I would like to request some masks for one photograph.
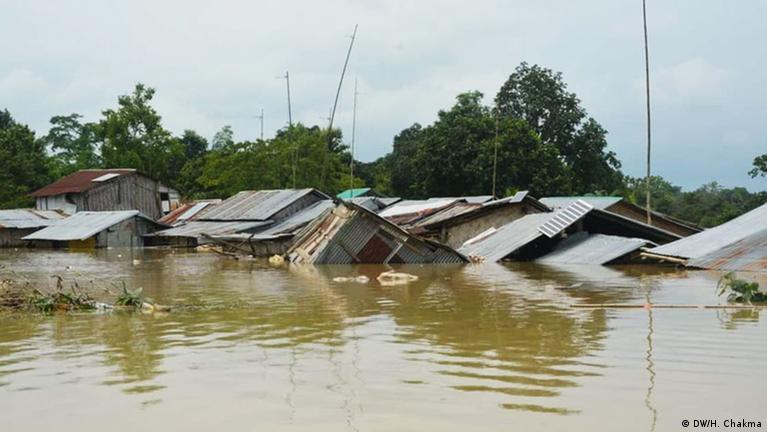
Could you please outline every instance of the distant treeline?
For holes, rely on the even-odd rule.
[[[460,93],[454,106],[438,113],[438,119],[429,126],[414,124],[394,136],[392,152],[371,163],[355,162],[355,178],[349,179],[350,153],[340,130],[297,124],[279,130],[275,137],[263,140],[234,142],[232,128],[226,126],[209,141],[191,129],[177,137],[163,127],[160,116],[151,105],[155,90],[139,83],[131,94],[118,97],[117,108],[104,110],[98,122],[84,122],[79,114],[52,117],[50,131],[38,137],[30,128],[15,121],[8,110],[0,111],[0,208],[24,207],[33,204],[27,194],[59,177],[84,168],[135,168],[180,190],[187,198],[226,197],[240,190],[303,187],[315,187],[333,194],[349,187],[371,186],[383,194],[412,198],[490,194],[504,196],[519,190],[529,190],[536,196],[563,195],[621,195],[638,204],[644,203],[645,181],[623,175],[617,155],[607,149],[606,130],[585,111],[576,95],[568,91],[560,73],[522,62],[501,87],[492,106],[483,105],[481,92]],[[767,192],[751,193],[744,188],[724,189],[714,182],[688,193],[658,177],[652,178],[653,209],[705,226],[714,226],[766,202]],[[751,176],[767,175],[767,154],[756,157]]]

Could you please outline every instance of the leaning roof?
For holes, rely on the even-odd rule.
[[[195,238],[203,237],[203,235],[209,235],[213,236],[234,234],[251,230],[261,227],[266,226],[272,222],[268,221],[205,221],[195,220],[179,226],[150,234],[151,236],[166,237]]]
[[[276,214],[306,195],[313,194],[325,199],[331,198],[313,188],[301,189],[263,190],[255,191],[242,191],[227,199],[207,212],[199,219],[219,221],[265,221],[270,219]]]
[[[698,258],[692,260],[687,263],[688,266],[715,270],[742,271],[758,271],[767,272],[767,228],[762,230],[743,239]]]
[[[0,210],[0,228],[26,229],[44,227],[53,225],[66,218],[67,216],[59,211],[51,210],[17,209],[11,209],[9,210]]]
[[[767,229],[767,203],[757,208],[723,224],[659,247],[653,248],[649,252],[655,254],[690,259],[700,258],[748,237]]]
[[[93,212],[89,211],[76,213],[54,225],[42,229],[22,238],[24,240],[40,240],[63,241],[85,240],[100,232],[105,230],[110,227],[133,217],[139,216],[151,220],[141,215],[138,211],[133,210],[129,211],[109,211]]]
[[[552,252],[536,260],[538,262],[548,264],[577,264],[604,265],[653,243],[645,239],[624,237],[600,234],[591,234],[584,232],[579,232],[562,241]]]
[[[62,178],[46,186],[29,194],[34,197],[40,197],[53,196],[68,193],[80,193],[92,188],[121,175],[127,175],[136,173],[136,169],[89,169],[78,171]]]

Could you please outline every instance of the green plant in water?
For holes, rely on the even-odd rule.
[[[115,301],[115,305],[128,307],[141,308],[144,302],[142,295],[143,287],[140,287],[134,290],[129,290],[123,285],[122,289],[122,293],[120,293]]]
[[[720,296],[726,293],[728,302],[746,303],[750,304],[753,302],[767,302],[767,294],[759,290],[759,284],[756,282],[750,282],[737,278],[734,272],[728,272],[719,281],[717,285],[717,294]]]
[[[78,286],[76,282],[71,286],[70,292],[64,290],[63,283],[63,279],[59,276],[55,276],[57,279],[57,286],[55,291],[49,293],[45,293],[37,289],[33,290],[26,300],[27,307],[33,310],[46,313],[50,313],[59,310],[65,311],[80,310],[92,310],[96,308],[96,303],[89,295],[78,291]]]

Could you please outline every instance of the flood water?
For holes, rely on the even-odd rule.
[[[678,309],[579,309],[570,305],[588,303],[645,303],[715,304],[724,302],[713,293],[719,274],[648,267],[544,267],[530,264],[446,266],[404,266],[397,269],[418,275],[420,280],[405,286],[382,286],[374,280],[384,266],[271,267],[261,262],[230,260],[211,253],[112,250],[89,253],[54,251],[0,251],[0,277],[24,278],[53,287],[55,274],[100,289],[112,283],[144,288],[144,293],[159,303],[180,306],[170,313],[0,314],[0,415],[3,431],[128,431],[143,430],[224,431],[277,430],[425,431],[596,430],[657,431],[680,430],[683,419],[742,419],[766,422],[764,382],[767,378],[767,325],[758,311]],[[364,274],[372,279],[368,284],[332,282],[333,277]]]

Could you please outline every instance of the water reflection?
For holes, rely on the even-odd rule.
[[[118,280],[132,287],[142,286],[146,294],[161,303],[179,305],[171,314],[78,314],[43,316],[12,314],[0,316],[0,392],[47,391],[63,386],[89,395],[95,388],[116,389],[126,398],[136,398],[142,409],[157,410],[191,392],[256,401],[261,416],[288,424],[313,425],[306,417],[320,411],[336,413],[348,430],[363,430],[370,412],[400,412],[439,413],[446,406],[476,406],[479,413],[497,407],[499,413],[571,418],[588,414],[582,394],[587,386],[614,385],[608,375],[629,370],[637,359],[643,374],[631,382],[640,387],[644,419],[649,415],[650,431],[662,424],[655,381],[674,373],[658,367],[670,358],[657,320],[676,323],[674,331],[692,334],[706,321],[730,330],[759,325],[757,311],[726,313],[635,311],[571,308],[574,303],[654,302],[706,295],[712,303],[712,290],[700,295],[700,285],[716,281],[716,275],[692,274],[654,267],[543,267],[528,264],[451,266],[403,266],[396,269],[417,275],[420,280],[404,286],[380,286],[374,278],[387,268],[379,266],[341,266],[271,267],[262,262],[225,260],[205,254],[153,251],[124,256],[114,251],[78,254],[31,252],[0,255],[0,259],[19,276],[46,283],[51,274],[62,273],[97,286]],[[333,282],[335,276],[367,276],[371,283]],[[610,398],[608,390],[591,390],[590,396]],[[696,348],[692,342],[674,349]]]

